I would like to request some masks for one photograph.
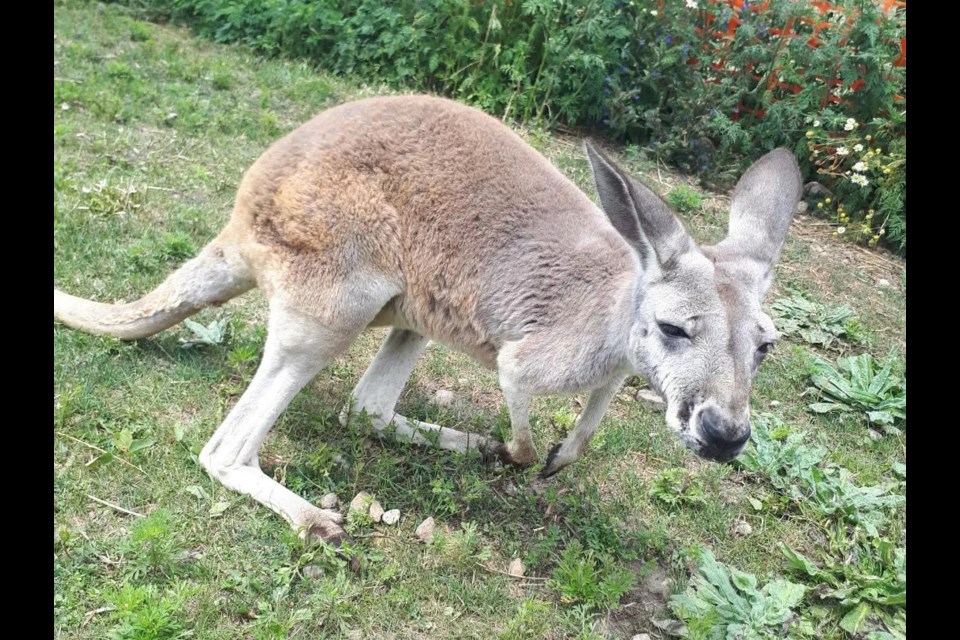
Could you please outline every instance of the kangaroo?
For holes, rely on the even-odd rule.
[[[378,436],[393,433],[417,443],[459,451],[478,450],[510,464],[529,465],[538,461],[528,417],[531,396],[591,392],[569,436],[550,450],[540,476],[551,476],[580,458],[614,395],[628,375],[640,374],[666,401],[666,422],[693,452],[712,461],[729,461],[739,454],[750,437],[749,396],[756,369],[777,338],[775,326],[760,308],[801,193],[801,176],[793,154],[780,148],[762,157],[741,178],[732,195],[728,237],[715,245],[698,247],[669,207],[649,188],[629,176],[595,144],[585,143],[601,208],[509,128],[485,113],[449,100],[425,96],[373,97],[330,108],[273,144],[243,176],[229,223],[203,250],[142,299],[128,304],[100,304],[54,290],[54,318],[67,326],[129,340],[150,336],[201,310],[259,286],[269,302],[268,332],[262,360],[249,386],[200,453],[200,464],[224,485],[269,507],[302,534],[339,546],[345,537],[339,512],[318,508],[260,471],[257,453],[266,435],[296,394],[368,327],[390,326],[389,334],[354,390],[340,421],[346,423],[351,412],[366,411]],[[417,360],[431,338],[496,369],[511,422],[513,436],[505,443],[396,415],[394,406]]]

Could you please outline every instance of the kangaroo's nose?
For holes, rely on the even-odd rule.
[[[701,433],[714,454],[709,456],[721,461],[729,460],[737,456],[750,437],[750,427],[748,422],[739,423],[724,416],[720,410],[713,406],[705,408],[701,413],[699,421]]]

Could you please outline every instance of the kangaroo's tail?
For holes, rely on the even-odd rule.
[[[87,300],[54,290],[54,318],[67,326],[91,333],[110,335],[127,341],[150,336],[174,325],[209,305],[222,303],[254,287],[257,282],[235,248],[219,244],[218,239],[206,246],[199,255],[187,262],[155,289],[137,301],[126,304],[104,304]]]

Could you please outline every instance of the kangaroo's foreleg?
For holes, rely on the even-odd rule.
[[[577,419],[575,428],[563,441],[552,448],[540,476],[542,478],[547,478],[579,459],[596,430],[612,399],[626,378],[622,376],[617,378],[606,385],[591,392],[585,407]]]

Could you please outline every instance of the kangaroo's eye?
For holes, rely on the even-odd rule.
[[[684,338],[688,339],[691,337],[682,328],[666,323],[658,323],[658,327],[663,334],[669,337],[676,338]]]

